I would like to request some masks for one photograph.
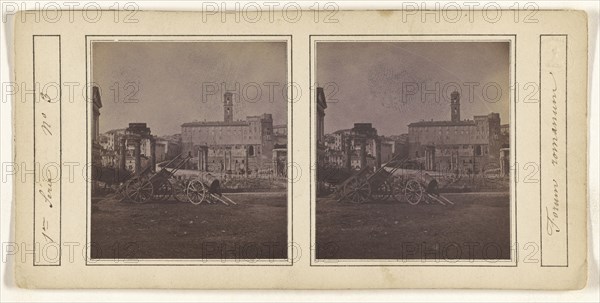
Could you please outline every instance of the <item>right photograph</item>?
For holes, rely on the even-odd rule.
[[[312,206],[315,250],[315,260],[409,260],[506,261],[511,260],[511,127],[511,41],[473,41],[315,41],[313,45],[313,81],[317,87],[313,98],[316,156],[316,200]]]

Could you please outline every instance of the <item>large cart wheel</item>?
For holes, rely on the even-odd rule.
[[[140,178],[136,177],[128,182],[126,186],[125,193],[126,196],[131,202],[140,204],[146,202],[153,197],[153,191],[154,191],[152,183],[148,180],[144,178]]]
[[[169,199],[173,192],[173,188],[171,184],[168,180],[165,179],[160,181],[153,192],[153,198],[156,200],[162,201],[166,201]]]
[[[404,200],[405,196],[404,194],[406,185],[405,183],[405,179],[401,177],[395,176],[391,179],[390,183],[391,191],[391,197],[397,202],[401,202]]]
[[[117,187],[116,191],[115,192],[115,196],[118,201],[123,202],[128,200],[128,198],[126,194],[126,188],[130,180],[127,180]]]
[[[207,199],[207,190],[204,184],[199,180],[193,180],[188,184],[187,191],[187,195],[188,199],[192,204],[196,205],[200,204]]]
[[[408,203],[412,205],[417,205],[422,199],[424,194],[423,189],[421,185],[418,181],[414,179],[411,179],[406,182],[404,193]]]
[[[374,200],[379,201],[385,201],[392,196],[392,187],[390,183],[386,180],[373,191],[371,196],[372,196]]]
[[[346,183],[343,190],[343,194],[346,199],[352,203],[358,204],[366,202],[371,196],[371,186],[366,180],[362,179],[355,178]]]
[[[343,201],[344,195],[344,186],[340,185],[339,185],[333,188],[333,196],[336,201],[341,202]]]
[[[179,202],[186,202],[186,203],[190,201],[188,197],[187,192],[188,182],[185,180],[176,180],[172,182],[173,193],[173,197]]]

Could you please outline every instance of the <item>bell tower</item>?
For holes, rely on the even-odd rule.
[[[454,122],[459,122],[460,120],[460,94],[456,91],[455,91],[451,93],[451,121]]]
[[[224,95],[224,122],[233,122],[233,94],[230,92],[225,92]]]

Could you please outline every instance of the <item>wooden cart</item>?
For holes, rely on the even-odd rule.
[[[177,200],[183,202],[182,189],[178,180],[174,177],[176,172],[188,163],[190,157],[182,158],[180,154],[166,164],[156,173],[151,173],[153,167],[148,167],[134,177],[126,181],[123,185],[123,193],[125,198],[129,201],[135,203],[145,203],[151,199],[161,201],[166,201],[172,196]],[[168,169],[173,163],[175,168]]]
[[[159,172],[151,174],[148,168],[137,176],[129,180],[123,185],[124,189],[122,191],[125,198],[134,203],[144,203],[150,200],[159,201],[166,201],[171,197],[180,202],[189,202],[193,204],[198,205],[204,202],[211,203],[221,202],[226,205],[237,204],[222,194],[219,180],[208,172],[199,172],[195,178],[178,178],[174,175],[188,163],[192,157],[182,158],[180,154],[163,166]]]
[[[403,173],[397,171],[405,164],[407,160],[396,156],[390,161],[371,173],[372,168],[367,166],[363,168],[348,178],[340,184],[335,193],[339,202],[347,202],[359,204],[371,201],[383,201],[392,199],[398,202],[405,201],[412,205],[416,205],[423,201],[435,201],[441,204],[454,204],[450,201],[438,194],[438,184],[436,180],[426,173],[421,172],[411,173]]]

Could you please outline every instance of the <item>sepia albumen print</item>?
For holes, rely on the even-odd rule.
[[[91,192],[90,259],[133,259],[270,260],[288,260],[288,238],[287,121],[288,46],[286,41],[176,41],[96,41],[92,43],[93,115],[91,149],[93,166]]]
[[[316,260],[406,260],[421,261],[430,259],[453,260],[511,260],[510,153],[510,42],[432,42],[374,41],[352,42],[317,41],[315,48],[315,76],[319,86],[314,99],[316,103],[317,195],[315,206]]]

